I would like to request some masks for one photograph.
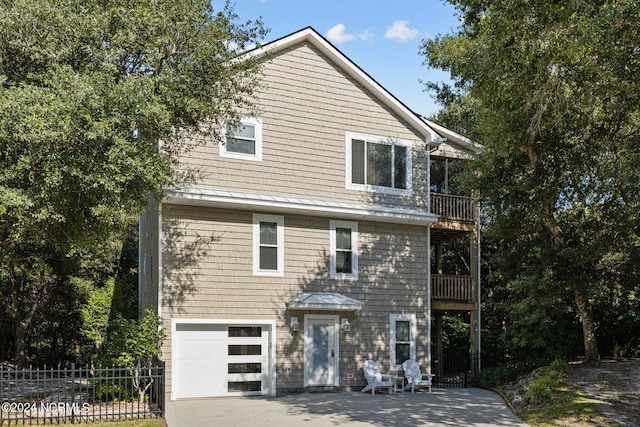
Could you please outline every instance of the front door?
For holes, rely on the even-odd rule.
[[[338,386],[338,331],[338,316],[318,315],[312,316],[310,315],[305,317],[305,386]]]

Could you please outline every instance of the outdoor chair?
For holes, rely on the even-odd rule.
[[[381,374],[379,366],[374,360],[368,360],[363,363],[363,372],[368,384],[360,391],[365,392],[371,390],[371,395],[375,395],[375,390],[381,388],[387,388],[390,394],[393,386],[391,376],[385,374]]]
[[[430,393],[432,389],[432,378],[436,375],[430,374],[422,374],[421,372],[420,365],[416,361],[412,360],[407,360],[402,364],[403,368],[404,374],[407,379],[408,383],[404,389],[411,388],[412,393],[415,393],[415,388],[422,386],[428,387]]]

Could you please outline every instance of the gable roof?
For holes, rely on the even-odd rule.
[[[326,39],[310,26],[266,44],[260,47],[247,52],[241,56],[256,57],[265,56],[276,53],[289,47],[304,42],[308,42],[318,49],[355,80],[361,84],[395,113],[402,118],[415,130],[424,137],[426,143],[442,143],[452,132],[443,127],[424,120],[388,91]],[[459,143],[477,145],[469,140],[460,136]]]
[[[483,146],[476,142],[444,127],[422,116],[420,116],[425,123],[436,131],[441,135],[442,139],[440,142],[450,143],[474,154],[479,154],[482,150]]]

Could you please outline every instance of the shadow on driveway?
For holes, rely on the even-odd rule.
[[[182,427],[218,425],[231,426],[267,426],[276,425],[280,427],[297,426],[301,424],[312,427],[329,426],[528,426],[515,416],[496,393],[481,389],[471,388],[467,389],[434,389],[433,394],[428,392],[372,395],[355,392],[293,394],[275,397],[217,398],[167,402],[166,418],[169,427]]]

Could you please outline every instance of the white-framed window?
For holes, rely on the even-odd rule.
[[[358,226],[357,222],[338,221],[330,220],[330,278],[335,279],[358,279]]]
[[[220,144],[220,156],[225,157],[257,161],[262,161],[262,123],[261,119],[255,118],[243,118],[237,126],[233,127],[228,126],[224,128],[222,132],[223,136],[222,144]]]
[[[284,216],[253,214],[253,271],[254,275],[265,276],[284,276]]]
[[[361,190],[403,195],[411,195],[412,181],[412,142],[393,138],[386,138],[347,132],[345,137],[346,149],[346,189]]]
[[[390,314],[390,369],[395,370],[400,369],[404,361],[409,359],[416,360],[416,318],[415,314]]]

